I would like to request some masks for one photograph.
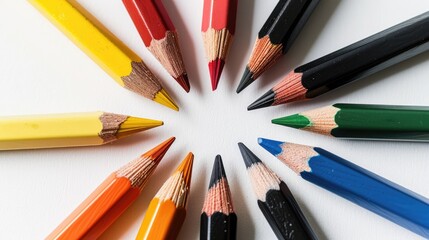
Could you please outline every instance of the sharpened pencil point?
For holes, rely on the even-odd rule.
[[[172,99],[167,92],[163,89],[161,89],[155,96],[153,100],[176,111],[179,111],[179,109],[175,102]]]
[[[254,81],[254,77],[253,74],[250,70],[248,66],[247,65],[243,74],[240,82],[238,87],[237,88],[236,93],[239,93],[252,83]]]
[[[223,164],[222,159],[220,155],[217,155],[215,159],[213,167],[210,181],[209,185],[209,189],[219,181],[223,178],[226,178],[226,176]]]
[[[152,159],[153,161],[158,162],[160,161],[176,139],[175,137],[171,137],[154,148],[143,154],[144,157],[147,157]]]
[[[245,164],[247,169],[248,168],[252,166],[252,165],[256,163],[261,162],[261,160],[252,152],[242,143],[240,143],[242,142],[238,143],[239,148],[243,158]]]
[[[281,144],[282,146],[283,142],[273,140],[262,138],[258,138],[258,144],[269,152],[273,155],[276,156],[282,152]]]
[[[178,167],[177,166],[176,172],[183,172],[183,177],[185,181],[185,183],[188,188],[190,187],[191,179],[193,164],[194,156],[192,152],[189,152],[185,158]]]
[[[280,118],[274,119],[273,118],[272,123],[280,125],[282,125],[298,129],[304,128],[312,125],[309,119],[299,114],[295,114],[293,115],[292,115]]]
[[[272,106],[275,100],[275,92],[272,90],[270,90],[262,96],[250,105],[249,105],[247,109],[248,111],[258,109],[267,107]]]
[[[224,61],[220,59],[216,59],[216,60],[209,62],[208,66],[209,68],[211,80],[212,90],[214,91],[216,90],[222,73],[224,66],[225,62]]]
[[[186,92],[189,92],[190,90],[190,85],[188,77],[186,73],[184,74],[183,74],[176,78],[175,79],[182,87]]]

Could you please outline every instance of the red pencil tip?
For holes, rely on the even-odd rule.
[[[176,78],[175,79],[182,87],[186,92],[189,92],[190,90],[190,86],[187,74],[185,73]]]
[[[209,67],[210,75],[211,79],[212,89],[214,92],[216,90],[222,73],[225,62],[224,61],[220,59],[216,59],[216,60],[209,62],[208,67]]]

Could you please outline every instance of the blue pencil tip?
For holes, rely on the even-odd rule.
[[[263,138],[258,138],[258,144],[261,146],[273,155],[276,156],[282,152],[282,150],[281,146],[284,142],[277,141]]]

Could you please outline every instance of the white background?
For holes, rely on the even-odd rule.
[[[422,54],[379,73],[308,102],[247,112],[246,107],[269,88],[292,68],[352,43],[428,10],[429,1],[419,0],[398,1],[382,0],[322,0],[287,55],[272,69],[238,96],[235,91],[258,31],[277,2],[262,0],[239,0],[236,36],[217,91],[212,93],[200,32],[203,1],[163,0],[180,35],[180,42],[192,87],[191,92],[187,95],[145,48],[120,0],[79,0],[115,34],[142,57],[148,65],[162,80],[164,85],[180,105],[180,112],[175,112],[121,88],[25,0],[0,0],[0,115],[11,115],[92,111],[99,110],[165,120],[165,125],[107,146],[75,148],[0,152],[0,239],[41,239],[48,234],[114,170],[171,136],[177,136],[176,141],[161,163],[139,199],[105,232],[101,239],[131,239],[135,237],[150,200],[189,150],[196,154],[187,217],[178,239],[197,239],[199,235],[199,218],[215,155],[222,155],[231,187],[235,209],[238,216],[238,239],[275,239],[274,235],[258,207],[236,143],[242,141],[269,166],[273,168],[289,186],[310,222],[321,239],[420,239],[417,235],[310,183],[306,182],[256,144],[257,137],[265,137],[322,147],[420,194],[428,197],[429,149],[425,143],[376,142],[339,140],[270,124],[270,119],[338,102],[425,105],[429,105],[428,87],[429,53]]]

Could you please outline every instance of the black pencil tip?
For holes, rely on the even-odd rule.
[[[253,110],[267,107],[272,106],[275,100],[275,93],[271,88],[270,90],[254,102],[252,104],[248,106],[247,110]]]
[[[242,143],[240,143],[242,142],[238,143],[239,148],[243,158],[245,164],[247,169],[248,168],[252,166],[252,165],[256,163],[261,162],[261,160],[252,152]]]
[[[227,179],[226,178],[226,176],[223,164],[222,159],[220,155],[217,155],[215,159],[213,167],[210,181],[209,185],[209,189],[211,188],[219,181],[223,178]]]
[[[239,93],[252,83],[254,81],[254,77],[253,74],[248,67],[247,65],[243,74],[240,82],[237,88],[236,93]]]

